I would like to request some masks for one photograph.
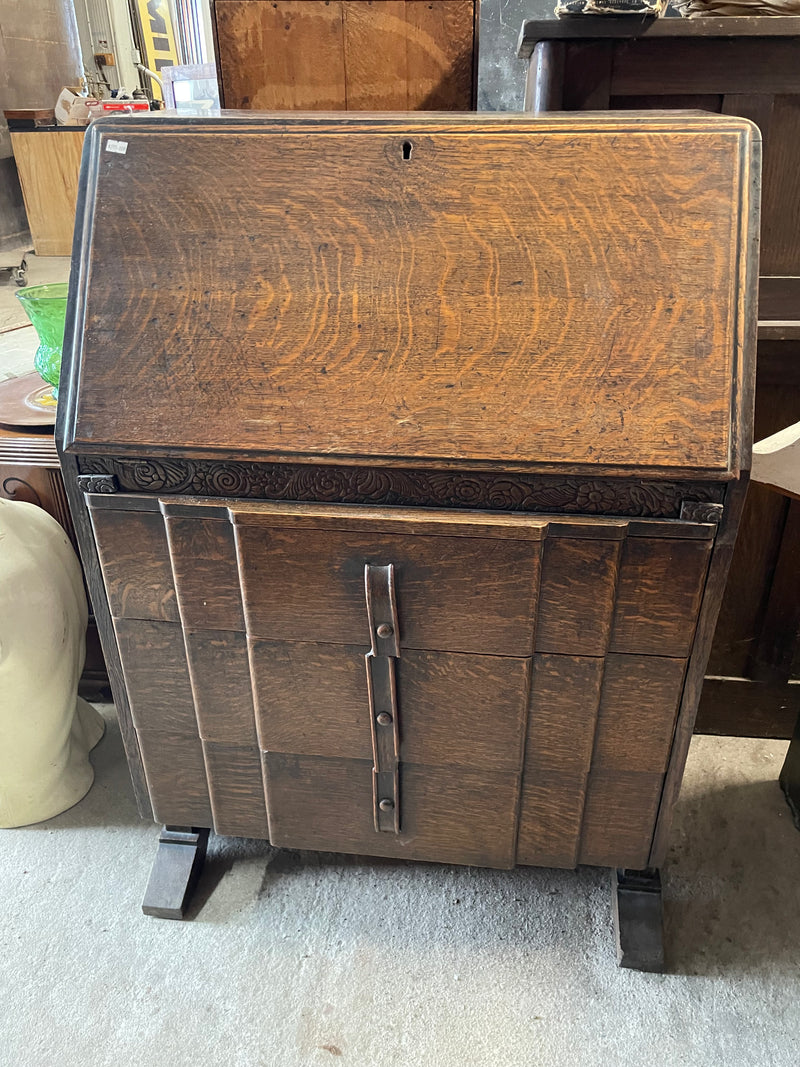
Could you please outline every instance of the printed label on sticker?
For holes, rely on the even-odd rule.
[[[120,154],[124,154],[127,152],[128,142],[109,139],[106,143],[105,151]]]

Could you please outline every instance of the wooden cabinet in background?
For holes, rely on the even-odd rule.
[[[225,108],[268,110],[470,110],[475,106],[478,0],[214,0],[212,5],[221,101]]]
[[[36,256],[67,256],[71,254],[81,156],[85,130],[81,128],[54,127],[50,129],[11,132],[10,137]]]

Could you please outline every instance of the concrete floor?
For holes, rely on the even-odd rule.
[[[665,883],[669,975],[661,976],[619,971],[614,964],[608,871],[583,868],[576,872],[526,869],[504,872],[273,851],[262,842],[215,840],[190,923],[147,919],[138,911],[156,841],[156,829],[136,816],[116,722],[108,708],[109,731],[93,755],[98,779],[86,799],[68,813],[36,827],[0,831],[0,1019],[0,1063],[5,1067],[190,1067],[288,1067],[339,1062],[364,1067],[574,1067],[647,1063],[651,1067],[797,1067],[800,1029],[800,840],[775,782],[787,743],[702,737],[693,742]]]

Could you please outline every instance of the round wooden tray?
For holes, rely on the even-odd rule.
[[[23,428],[48,427],[54,426],[56,417],[56,400],[52,397],[53,387],[46,384],[37,373],[33,372],[20,377],[10,379],[0,383],[0,426],[14,429]]]

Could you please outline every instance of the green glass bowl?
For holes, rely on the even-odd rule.
[[[56,283],[26,287],[17,290],[15,294],[22,304],[26,314],[36,330],[40,342],[34,360],[34,367],[44,381],[53,387],[53,397],[57,399],[65,323],[68,287],[68,283]]]

